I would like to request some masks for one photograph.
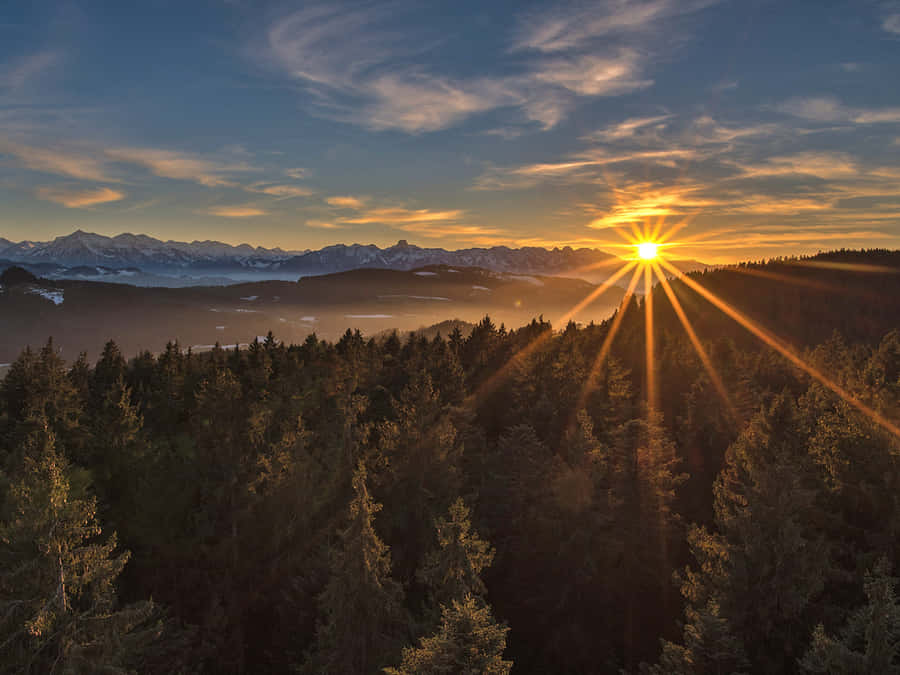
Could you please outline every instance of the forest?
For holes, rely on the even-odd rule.
[[[602,324],[554,326],[542,317],[514,330],[484,318],[467,333],[367,337],[351,329],[334,343],[310,335],[302,344],[284,344],[273,333],[245,348],[194,353],[173,342],[157,353],[124,354],[110,341],[97,361],[63,362],[54,339],[20,353],[0,386],[0,672],[17,673],[717,673],[900,673],[900,613],[895,580],[900,553],[900,440],[880,419],[900,421],[900,266],[889,252],[840,252],[805,265],[783,260],[693,274],[690,278],[764,325],[848,395],[839,395],[715,309],[681,280],[670,282],[728,396],[724,398],[687,334],[664,288],[653,290],[656,406],[647,405],[646,300],[633,296]],[[621,323],[608,356],[596,359],[616,319]],[[878,413],[866,416],[853,400]]]

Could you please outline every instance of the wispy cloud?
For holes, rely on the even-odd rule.
[[[84,208],[117,201],[124,199],[126,195],[123,192],[106,187],[86,190],[79,190],[51,187],[40,187],[36,191],[38,197],[42,199],[60,204],[68,208]]]
[[[308,219],[304,222],[306,226],[318,229],[339,229],[343,226],[339,224],[332,221],[328,221],[317,219]]]
[[[302,197],[307,197],[313,195],[314,191],[308,188],[294,185],[272,184],[257,183],[246,187],[248,191],[267,195],[282,199],[288,199]]]
[[[841,101],[834,97],[826,96],[825,97],[793,98],[775,107],[781,112],[797,117],[816,122],[866,124],[889,123],[900,123],[900,107],[876,108],[853,107],[844,105]]]
[[[352,196],[334,196],[326,198],[326,201],[329,205],[340,208],[361,209],[364,205],[365,200],[366,199]]]
[[[252,205],[233,205],[231,206],[221,206],[209,208],[206,214],[229,218],[245,218],[263,216],[269,214],[265,210]]]
[[[462,222],[468,215],[462,209],[437,210],[425,208],[415,209],[394,205],[370,205],[370,199],[350,196],[335,196],[325,200],[328,204],[344,213],[326,220],[322,219],[307,220],[306,224],[313,228],[334,229],[363,225],[382,225],[394,229],[418,234],[432,238],[455,238],[475,243],[485,243],[489,238],[498,236],[504,232],[500,229]],[[496,239],[490,239],[495,244]]]
[[[742,177],[759,176],[779,176],[795,174],[803,174],[825,179],[844,178],[858,174],[857,162],[847,153],[836,153],[809,151],[792,155],[771,157],[763,162],[741,166]]]
[[[664,19],[692,13],[714,4],[716,0],[651,0],[645,1],[607,0],[598,2],[576,3],[528,14],[521,17],[514,48],[522,50],[526,49],[544,52],[557,52],[585,47],[599,39],[608,39],[615,36],[641,34],[658,27]]]
[[[637,133],[649,127],[656,129],[660,129],[664,127],[664,122],[672,117],[671,115],[662,115],[649,117],[629,118],[623,121],[610,125],[591,134],[590,138],[597,141],[610,142],[634,138]]]
[[[227,175],[240,171],[247,171],[250,167],[243,164],[221,164],[184,153],[161,149],[134,147],[109,148],[105,152],[106,157],[114,161],[141,166],[157,176],[171,179],[195,182],[208,187],[238,187],[238,183]]]
[[[521,17],[513,44],[499,56],[505,75],[470,77],[451,76],[422,65],[427,46],[410,44],[408,35],[396,36],[396,6],[389,12],[383,7],[347,7],[338,3],[307,7],[275,22],[266,35],[266,51],[273,64],[306,87],[318,113],[378,130],[394,129],[417,134],[451,127],[477,114],[503,108],[515,109],[519,116],[546,129],[556,126],[567,116],[579,98],[622,95],[651,86],[654,81],[645,75],[651,52],[644,43],[648,34],[666,18],[693,13],[716,0],[627,2],[614,0],[529,14]]]
[[[290,178],[298,180],[308,177],[309,173],[309,169],[298,167],[293,168],[284,169],[283,173]]]
[[[486,79],[468,82],[430,76],[406,74],[401,76],[392,74],[378,77],[368,83],[367,88],[374,101],[361,108],[359,121],[376,130],[397,129],[412,133],[434,131],[451,126],[472,115],[519,102],[521,97],[503,83]]]
[[[435,211],[428,209],[418,209],[412,210],[399,207],[382,207],[365,209],[355,216],[343,218],[342,222],[354,224],[370,224],[374,223],[394,226],[459,220],[464,212],[460,210]]]
[[[102,156],[87,149],[52,149],[22,144],[0,138],[0,153],[14,157],[20,165],[29,170],[72,178],[97,182],[118,182],[105,168]]]
[[[26,85],[57,64],[60,60],[60,54],[52,50],[44,50],[26,56],[10,63],[0,66],[0,88],[18,89]]]
[[[544,182],[553,182],[571,184],[605,182],[605,167],[623,164],[657,165],[671,167],[681,160],[698,159],[702,153],[696,149],[685,147],[673,147],[668,149],[650,150],[639,149],[619,152],[609,152],[602,148],[595,148],[571,155],[562,161],[530,164],[512,167],[491,167],[475,180],[473,188],[477,190],[494,190],[527,189]]]
[[[602,229],[626,226],[640,226],[648,222],[657,222],[661,219],[687,215],[718,204],[717,200],[695,194],[701,190],[698,186],[675,187],[661,187],[637,184],[625,189],[612,190],[612,204],[600,215],[589,222],[588,226],[595,229]]]
[[[633,49],[620,49],[616,53],[608,55],[586,54],[571,57],[547,59],[531,74],[535,81],[557,86],[582,96],[611,96],[624,94],[651,86],[654,81],[641,77],[642,64],[640,55]]]

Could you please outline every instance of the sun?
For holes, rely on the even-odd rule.
[[[646,241],[637,245],[638,254],[641,259],[648,261],[656,259],[658,256],[658,244],[654,242]]]

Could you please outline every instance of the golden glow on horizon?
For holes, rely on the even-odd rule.
[[[716,371],[711,358],[693,327],[669,279],[677,277],[683,284],[740,325],[762,342],[887,431],[900,439],[900,426],[863,402],[805,360],[779,337],[703,287],[698,280],[685,274],[661,254],[662,247],[679,246],[691,241],[701,246],[717,244],[716,238],[722,231],[671,241],[675,235],[690,223],[690,219],[685,219],[664,229],[661,217],[655,223],[645,222],[642,229],[635,223],[630,224],[630,232],[625,227],[614,229],[627,243],[611,244],[636,251],[636,256],[624,259],[618,270],[561,316],[554,325],[558,327],[577,319],[576,315],[630,272],[631,276],[617,310],[605,323],[606,333],[582,384],[578,401],[571,413],[570,424],[574,424],[578,412],[586,407],[590,395],[597,387],[625,313],[637,291],[638,281],[644,280],[644,331],[646,364],[645,381],[645,397],[648,419],[657,406],[657,356],[655,347],[653,286],[658,283],[685,332],[712,384],[721,398],[730,417],[739,422],[739,415],[722,379]],[[519,350],[489,378],[468,400],[473,403],[492,391],[533,353],[552,336],[552,331],[546,331]],[[891,269],[860,265],[845,264],[845,268],[860,272],[896,272]],[[810,283],[785,277],[783,281],[803,285]]]

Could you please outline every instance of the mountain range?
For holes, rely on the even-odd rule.
[[[218,285],[263,279],[294,280],[299,277],[373,268],[406,271],[429,265],[476,267],[496,272],[576,277],[595,282],[602,281],[617,267],[618,257],[599,249],[566,247],[549,249],[537,247],[511,248],[504,246],[452,250],[419,247],[404,240],[384,249],[374,245],[339,244],[312,251],[288,251],[278,248],[270,249],[243,244],[235,246],[216,241],[162,241],[143,234],[122,234],[112,237],[79,231],[44,242],[27,241],[15,242],[0,238],[0,269],[16,263],[43,277],[62,279],[92,279],[148,286]],[[679,267],[686,271],[706,267],[695,261],[679,261]]]

